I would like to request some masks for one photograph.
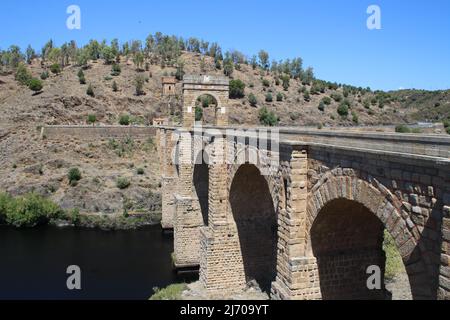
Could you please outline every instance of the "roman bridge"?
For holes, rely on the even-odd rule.
[[[201,284],[213,295],[231,294],[244,288],[249,280],[254,280],[275,299],[383,299],[387,296],[382,278],[381,289],[369,290],[367,284],[369,266],[379,266],[383,278],[385,266],[385,254],[382,247],[385,230],[392,236],[406,268],[413,299],[450,299],[450,138],[445,136],[403,135],[383,133],[367,133],[281,128],[257,128],[247,129],[229,128],[227,120],[228,81],[221,78],[187,76],[184,80],[183,126],[179,127],[158,127],[157,137],[162,179],[162,227],[174,229],[174,264],[178,268],[199,266]],[[194,124],[195,101],[202,94],[211,94],[216,100],[216,126],[202,128]]]

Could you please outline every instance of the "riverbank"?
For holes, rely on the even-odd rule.
[[[5,193],[0,193],[0,225],[5,225],[17,228],[31,228],[44,225],[50,225],[60,227],[72,227],[96,229],[107,230],[125,230],[136,229],[144,226],[160,224],[161,218],[161,211],[152,211],[136,213],[130,213],[126,210],[121,214],[81,214],[78,209],[64,210],[56,204],[50,200],[41,196],[31,193],[18,197],[13,197]]]

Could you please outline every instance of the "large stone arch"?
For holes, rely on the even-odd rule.
[[[271,283],[275,280],[276,270],[277,248],[277,233],[278,227],[277,218],[277,205],[275,205],[271,194],[269,183],[267,177],[263,176],[257,166],[250,164],[243,164],[236,167],[229,189],[229,217],[228,219],[231,231],[236,234],[237,240],[239,261],[242,266],[241,272],[243,281],[248,282],[254,279],[263,290],[270,291]]]
[[[414,299],[436,299],[436,283],[431,269],[424,258],[425,254],[420,243],[420,234],[411,231],[415,226],[402,209],[402,202],[387,188],[375,179],[370,182],[353,175],[337,175],[331,172],[324,175],[308,194],[306,229],[307,246],[306,251],[308,256],[314,256],[311,230],[320,212],[332,203],[339,200],[343,200],[356,203],[376,217],[392,236],[400,253],[408,275],[412,294]]]

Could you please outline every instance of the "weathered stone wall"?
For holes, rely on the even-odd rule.
[[[121,138],[128,137],[135,138],[156,137],[156,128],[144,126],[45,126],[41,128],[41,138],[49,139],[72,138],[76,138],[86,140],[93,140],[109,138]]]

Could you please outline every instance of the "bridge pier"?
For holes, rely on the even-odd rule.
[[[174,161],[174,152],[177,142],[177,138],[176,134],[173,130],[159,129],[157,134],[158,152],[160,161],[161,181],[162,212],[161,225],[163,229],[173,229],[174,225],[173,220],[174,220],[175,210],[174,188],[178,183],[177,167]]]

